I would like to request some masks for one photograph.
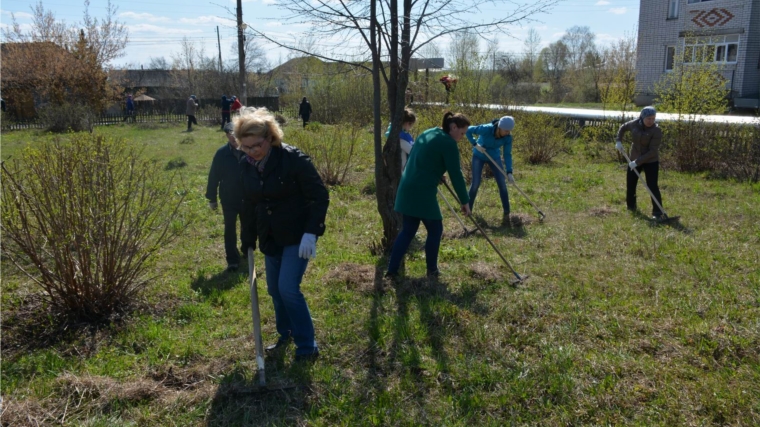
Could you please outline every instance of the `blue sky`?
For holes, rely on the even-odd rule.
[[[125,23],[130,32],[130,42],[126,50],[126,55],[115,62],[116,66],[147,64],[150,58],[163,56],[170,60],[173,53],[179,51],[179,42],[184,36],[204,47],[207,56],[217,56],[216,25],[220,28],[223,60],[232,56],[231,46],[235,38],[234,17],[225,7],[234,12],[235,0],[214,0],[210,1],[192,0],[111,0],[118,8],[118,19]],[[597,44],[606,44],[627,36],[635,36],[639,9],[639,0],[569,0],[558,3],[549,13],[535,16],[535,22],[509,28],[512,37],[499,36],[499,49],[503,51],[522,52],[524,38],[529,28],[535,28],[541,36],[543,46],[560,38],[565,30],[575,25],[588,26],[597,35]],[[277,0],[243,0],[244,22],[259,30],[284,39],[291,37],[297,26],[283,25],[283,13],[277,6]],[[11,12],[23,27],[30,22],[30,5],[37,2],[32,0],[2,0],[0,7],[0,25],[5,26],[11,22]],[[84,9],[82,0],[43,0],[45,8],[52,11],[57,18],[72,23],[80,20]],[[265,46],[269,61],[274,65],[287,59],[288,52],[273,46]],[[105,14],[106,0],[91,0],[90,12],[95,18]],[[485,14],[510,13],[492,6],[481,11]],[[437,44],[445,52],[447,40],[443,40]]]

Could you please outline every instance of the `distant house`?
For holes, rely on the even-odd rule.
[[[274,84],[280,94],[295,93],[300,93],[305,92],[307,88],[315,83],[315,78],[323,73],[327,64],[318,58],[317,57],[300,57],[291,59],[273,69],[269,73],[273,78]]]
[[[702,52],[707,52],[710,61],[720,66],[721,72],[729,83],[730,95],[736,107],[760,108],[760,0],[641,0],[638,30],[636,100],[637,105],[646,105],[654,100],[654,85],[664,74],[673,70],[675,60],[683,55],[684,62],[695,62]]]
[[[172,94],[181,86],[173,74],[172,70],[144,69],[123,69],[121,70],[111,70],[109,73],[109,78],[120,86],[124,88],[125,92],[133,92],[139,89],[143,89],[147,95],[159,99],[164,97],[168,94]]]

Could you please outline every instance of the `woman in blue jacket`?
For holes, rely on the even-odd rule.
[[[482,170],[485,164],[489,165],[497,184],[503,209],[503,217],[505,222],[509,222],[510,206],[505,178],[498,168],[505,169],[508,181],[513,184],[514,180],[512,173],[512,139],[511,132],[515,125],[514,119],[510,116],[505,116],[500,119],[487,124],[469,127],[466,133],[467,138],[473,146],[472,171],[472,179],[469,191],[469,202],[471,211],[481,183]],[[492,163],[488,156],[499,163],[498,167]],[[503,147],[503,157],[501,153]]]

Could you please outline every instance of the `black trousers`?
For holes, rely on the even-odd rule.
[[[645,175],[646,184],[662,206],[662,200],[658,184],[659,166],[659,162],[652,163],[646,163],[636,167],[637,170]],[[636,210],[636,191],[638,180],[636,173],[628,167],[626,179],[627,183],[626,201],[628,210]],[[652,204],[652,215],[661,215],[662,213],[653,199]]]
[[[231,122],[231,117],[230,112],[222,112],[222,130],[224,129],[224,125]]]
[[[309,121],[310,115],[302,115],[303,123],[303,127],[305,128]]]
[[[192,128],[192,124],[196,124],[197,125],[198,123],[194,115],[187,115],[188,119],[188,130],[191,130]]]
[[[224,244],[227,264],[230,265],[234,264],[236,265],[240,263],[240,254],[238,250],[239,245],[237,243],[237,224],[240,220],[241,207],[234,205],[230,206],[222,203],[222,208],[224,223]]]

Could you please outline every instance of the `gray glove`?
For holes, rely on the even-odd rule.
[[[213,201],[209,201],[209,208],[213,210],[215,210],[219,207],[218,206],[217,202]]]
[[[316,235],[309,233],[304,233],[300,244],[299,251],[299,257],[303,259],[308,259],[316,257]]]
[[[512,173],[508,173],[507,175],[507,179],[508,183],[513,184],[515,183],[515,180]]]
[[[621,141],[619,140],[617,140],[615,146],[615,147],[617,150],[622,152],[623,150],[623,146]]]
[[[631,161],[628,165],[631,170],[635,169],[637,166],[636,161]]]

